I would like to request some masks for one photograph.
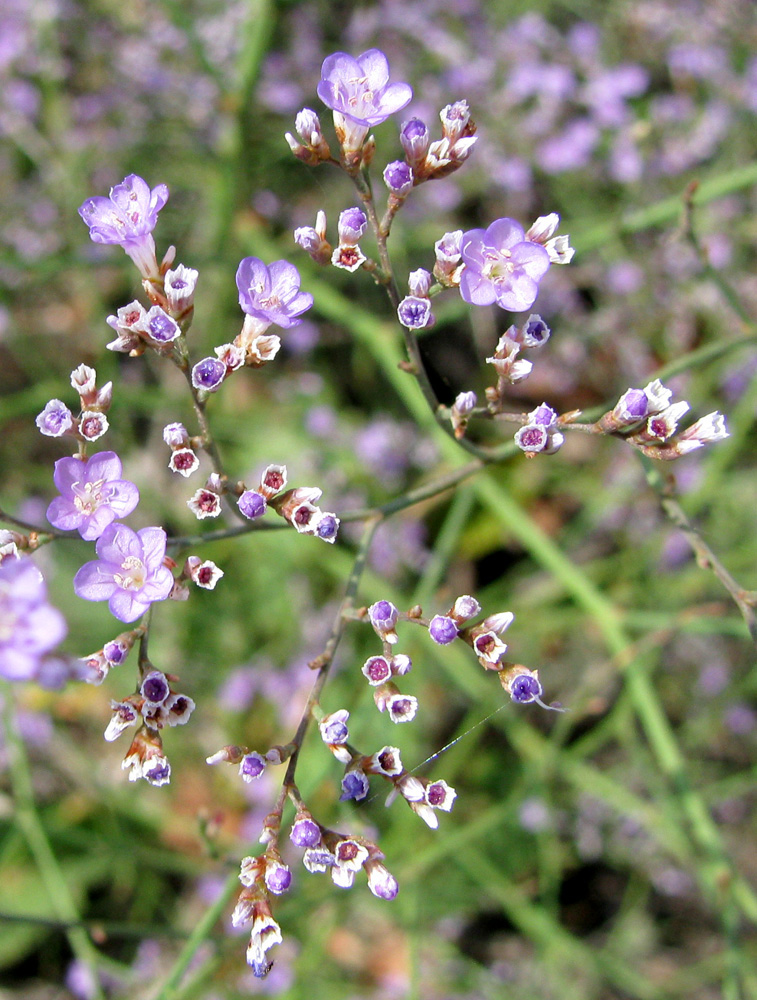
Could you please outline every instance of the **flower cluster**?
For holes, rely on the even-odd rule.
[[[109,426],[106,414],[110,407],[112,399],[112,382],[98,389],[96,385],[96,373],[94,369],[82,364],[71,373],[71,385],[77,391],[80,401],[80,413],[76,417],[65,403],[57,399],[50,400],[35,420],[40,433],[49,437],[71,437],[84,444],[93,442],[105,434]]]
[[[671,403],[673,392],[655,378],[642,389],[629,388],[621,397],[613,409],[602,416],[598,422],[598,427],[602,432],[622,437],[647,456],[659,459],[671,460],[687,454],[702,447],[706,444],[724,439],[728,434],[723,415],[716,411],[706,415],[679,433],[678,422],[691,409],[688,402]]]
[[[336,538],[340,521],[334,513],[322,511],[316,504],[323,492],[317,487],[302,487],[286,490],[287,470],[284,465],[269,465],[262,473],[259,486],[252,491],[241,484],[237,504],[244,517],[250,520],[255,520],[264,515],[269,505],[300,533],[312,535],[333,544]]]
[[[139,724],[139,728],[122,763],[122,767],[129,770],[129,781],[136,781],[141,778],[158,787],[170,782],[171,768],[163,750],[160,729],[186,724],[195,708],[195,702],[186,695],[172,690],[169,680],[174,680],[157,669],[145,669],[138,692],[120,701],[111,701],[112,716],[103,736],[109,742],[116,740],[126,729]]]

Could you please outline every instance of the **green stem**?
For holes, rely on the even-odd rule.
[[[50,900],[55,917],[64,925],[67,939],[76,958],[91,971],[94,1000],[105,1000],[98,976],[99,956],[85,929],[81,925],[80,917],[64,875],[52,848],[36,807],[30,766],[25,747],[16,725],[14,695],[10,684],[3,682],[0,687],[4,703],[3,718],[6,742],[9,752],[9,766],[15,806],[15,821],[24,836]]]

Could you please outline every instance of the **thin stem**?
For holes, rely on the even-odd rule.
[[[105,1000],[98,976],[99,955],[83,926],[63,872],[52,848],[36,807],[30,766],[25,747],[16,725],[14,698],[10,683],[3,682],[1,687],[4,705],[3,718],[6,742],[9,752],[9,766],[15,806],[15,821],[26,840],[56,917],[62,924],[68,941],[77,959],[91,971],[94,1000]]]
[[[299,755],[304,739],[313,717],[313,709],[318,704],[339,642],[343,633],[348,614],[353,604],[374,534],[381,518],[374,518],[367,523],[363,532],[350,576],[346,585],[344,595],[334,621],[330,635],[322,653],[310,664],[318,673],[295,734],[291,742],[296,746],[289,760],[283,784],[283,790],[295,786],[295,774]]]
[[[665,481],[649,459],[641,457],[648,482],[658,495],[662,509],[673,524],[682,531],[694,554],[700,568],[711,570],[729,594],[738,608],[746,624],[753,641],[757,645],[757,617],[754,606],[755,595],[739,585],[692,524],[681,506],[673,496],[673,482]]]

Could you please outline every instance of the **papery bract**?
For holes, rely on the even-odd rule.
[[[172,573],[163,564],[167,536],[161,527],[148,527],[136,532],[122,524],[115,523],[108,526],[97,541],[96,552],[98,559],[84,564],[74,577],[74,589],[77,596],[93,601],[108,601],[111,613],[121,621],[132,622],[146,612],[152,602],[166,599],[172,590],[174,581]]]

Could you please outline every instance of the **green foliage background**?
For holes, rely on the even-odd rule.
[[[340,768],[310,733],[298,772],[298,785],[318,819],[344,831],[375,833],[402,890],[393,904],[374,899],[361,883],[347,893],[295,866],[295,887],[275,910],[285,936],[268,986],[250,980],[244,969],[244,939],[227,932],[234,872],[276,796],[274,781],[242,789],[233,769],[206,768],[204,758],[227,742],[263,749],[291,738],[312,677],[305,662],[320,651],[351,568],[356,536],[345,529],[333,549],[289,532],[263,532],[195,547],[226,572],[216,590],[156,609],[150,657],[198,703],[191,725],[167,735],[173,782],[160,790],[124,780],[118,745],[102,743],[110,700],[129,693],[133,669],[129,663],[97,687],[5,689],[5,769],[0,779],[0,998],[68,997],[71,947],[100,950],[109,996],[229,1000],[266,988],[285,998],[495,998],[515,993],[547,999],[755,997],[755,649],[738,609],[664,516],[639,456],[619,442],[581,438],[552,458],[513,456],[392,520],[384,546],[410,559],[387,572],[369,567],[357,597],[443,613],[460,593],[474,593],[486,611],[512,610],[517,618],[507,637],[513,659],[540,670],[546,694],[571,708],[562,716],[513,705],[464,649],[434,647],[419,630],[406,629],[400,646],[415,662],[403,688],[420,699],[418,720],[390,733],[359,673],[377,643],[365,627],[349,626],[322,706],[351,710],[351,740],[366,751],[396,741],[409,768],[457,741],[420,771],[445,778],[458,792],[454,810],[431,832],[400,802],[338,803]],[[340,512],[387,501],[470,460],[436,425],[411,377],[401,370],[402,339],[386,304],[366,276],[317,269],[292,242],[290,229],[354,204],[347,177],[295,161],[281,137],[293,121],[259,100],[271,53],[290,54],[302,20],[319,25],[325,54],[352,44],[344,25],[378,6],[262,1],[235,3],[228,58],[213,57],[214,4],[82,2],[41,12],[34,24],[35,64],[16,71],[39,94],[39,112],[31,123],[6,111],[1,159],[3,336],[0,345],[2,509],[43,526],[61,441],[39,437],[33,419],[51,397],[73,403],[68,373],[83,361],[116,386],[105,447],[117,450],[143,497],[130,525],[162,524],[172,535],[202,531],[184,503],[194,487],[170,477],[161,428],[178,419],[195,431],[184,383],[157,357],[128,358],[107,352],[105,317],[140,293],[135,272],[118,248],[92,248],[75,209],[132,171],[172,189],[156,233],[160,253],[175,243],[180,261],[201,271],[191,345],[197,359],[240,329],[233,274],[243,255],[294,261],[313,296],[319,343],[305,353],[285,349],[273,365],[237,375],[209,404],[209,418],[231,477],[249,480],[267,462],[286,462],[292,483],[322,485],[326,507]],[[717,407],[728,413],[729,440],[666,469],[690,519],[746,592],[754,585],[755,239],[755,115],[741,105],[717,151],[689,170],[622,184],[602,170],[603,149],[585,169],[559,174],[539,172],[528,198],[488,183],[485,170],[464,167],[454,208],[428,202],[398,220],[391,247],[398,275],[433,262],[431,246],[445,230],[558,211],[577,251],[575,264],[547,278],[543,312],[554,333],[513,407],[608,408],[628,386],[667,375],[698,416]],[[536,3],[485,5],[442,13],[447,27],[480,16],[503,38],[520,16],[538,13],[562,31],[583,20],[598,24],[607,62],[645,57],[634,25],[638,7],[666,15],[664,4]],[[482,362],[505,326],[502,317],[476,315],[450,294],[423,348],[444,402],[491,379]],[[70,581],[92,546],[73,539],[45,547],[36,558],[69,625],[67,652],[86,655],[116,634],[108,610],[74,598]],[[683,230],[683,192],[696,180],[694,224],[701,239],[726,232],[733,248],[729,267],[664,267],[661,261],[691,252]],[[756,40],[749,4],[734,1],[709,12],[733,66],[744,69]],[[410,458],[397,477],[370,463],[355,442],[378,419],[391,421]],[[184,39],[174,60],[162,53],[170,85],[151,88],[149,59],[118,82],[134,45],[152,44],[172,31]],[[387,27],[372,43],[394,47],[413,86],[440,71],[432,48],[398,41]],[[87,133],[73,128],[81,97],[106,93],[115,81],[126,98]],[[237,711],[220,696],[231,673],[242,666],[265,678],[251,704]],[[519,122],[513,108],[501,115],[501,135],[488,123],[487,139],[519,152]],[[613,292],[606,268],[630,260],[643,276],[634,291]],[[376,130],[378,165],[400,154],[389,122]],[[708,7],[691,4],[680,17],[691,37]],[[327,437],[313,432],[314,406],[336,418]],[[401,536],[419,523],[425,535],[425,558]],[[657,140],[642,98],[637,109],[651,147]],[[691,99],[705,103],[707,83],[690,83]],[[657,86],[667,71],[646,53]]]

